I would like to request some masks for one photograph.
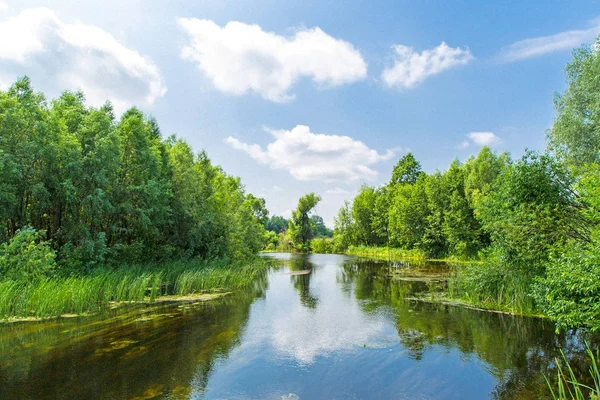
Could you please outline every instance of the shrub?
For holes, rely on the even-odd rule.
[[[38,231],[30,227],[24,227],[7,243],[3,244],[0,248],[0,277],[10,280],[36,280],[51,275],[56,266],[55,258],[56,254],[47,241],[42,240],[44,231]]]
[[[314,253],[327,254],[335,252],[334,251],[333,239],[315,239],[311,241],[311,246],[313,254]]]

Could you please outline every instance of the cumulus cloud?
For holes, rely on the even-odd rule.
[[[297,179],[302,181],[315,180],[321,180],[326,182],[339,181],[374,180],[378,173],[371,166],[394,156],[394,150],[387,150],[384,154],[380,154],[363,143],[348,136],[328,135],[311,132],[308,126],[299,125],[290,130],[266,130],[275,140],[267,145],[266,150],[256,144],[248,144],[232,137],[227,137],[224,141],[235,149],[243,151],[250,155],[253,159],[272,168],[286,170]]]
[[[5,85],[14,81],[16,77],[28,74],[32,79],[35,86],[54,94],[65,89],[80,89],[84,91],[89,102],[95,105],[103,104],[107,100],[111,100],[118,112],[132,105],[151,105],[158,98],[164,95],[167,89],[163,82],[158,68],[153,62],[136,51],[127,47],[118,41],[110,34],[96,26],[79,23],[72,24],[63,22],[54,12],[45,8],[26,9],[16,16],[0,22],[0,37],[11,39],[0,41],[0,81]]]
[[[432,49],[425,50],[420,53],[416,52],[413,48],[401,45],[395,45],[392,47],[394,52],[394,65],[384,70],[381,75],[383,81],[388,87],[408,88],[412,88],[420,84],[427,78],[459,65],[465,65],[474,58],[468,48],[451,48],[444,41],[440,45]]]
[[[306,77],[321,85],[336,86],[354,82],[366,78],[367,66],[360,53],[348,42],[334,38],[318,28],[298,30],[292,37],[284,37],[271,32],[264,32],[260,26],[232,21],[221,27],[212,21],[193,18],[180,18],[177,23],[189,35],[190,43],[182,48],[181,53],[182,58],[196,63],[198,68],[213,84],[218,90],[236,95],[242,95],[249,91],[254,91],[266,99],[277,102],[284,102],[295,98],[290,89],[300,78]]]
[[[560,51],[570,50],[583,44],[593,42],[600,32],[600,21],[596,20],[589,29],[564,31],[553,35],[530,38],[518,41],[502,49],[498,57],[501,62],[511,62],[539,56]]]
[[[457,147],[460,149],[465,149],[473,145],[481,147],[485,146],[492,147],[501,144],[502,140],[498,136],[491,132],[471,132],[466,135],[467,139],[462,142]]]

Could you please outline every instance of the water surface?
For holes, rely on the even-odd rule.
[[[553,324],[546,320],[511,316],[406,300],[438,287],[446,266],[422,265],[420,271],[434,278],[419,281],[408,264],[391,265],[342,255],[311,255],[273,254],[279,264],[247,290],[207,303],[180,303],[127,307],[100,316],[39,323],[0,324],[0,398],[13,399],[311,399],[519,399],[547,398],[548,394],[542,373],[553,374],[553,360],[563,348],[577,369],[585,365],[583,341],[594,339],[585,332],[555,333]],[[308,275],[290,275],[289,271],[312,270]]]

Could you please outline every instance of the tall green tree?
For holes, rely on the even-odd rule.
[[[583,46],[575,50],[573,54],[573,60],[567,65],[566,70],[568,88],[565,92],[555,97],[556,118],[552,128],[548,133],[548,140],[549,148],[570,164],[580,166],[587,164],[600,162],[600,82],[598,78],[600,74],[600,54],[597,49],[600,44],[600,37],[593,46]]]
[[[401,158],[394,167],[393,170],[390,182],[391,185],[402,184],[415,184],[421,172],[421,167],[420,163],[416,160],[413,154],[409,152]]]
[[[289,222],[289,232],[294,243],[302,250],[308,250],[310,246],[310,241],[313,237],[314,232],[312,227],[310,215],[321,199],[322,198],[314,193],[310,193],[303,196],[299,199],[297,207],[292,213],[292,217]]]
[[[352,217],[352,212],[349,201],[346,200],[334,219],[334,244],[336,252],[341,252],[346,250],[351,245],[356,244],[354,221]]]

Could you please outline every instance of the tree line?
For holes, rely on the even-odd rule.
[[[99,265],[193,258],[242,258],[255,254],[263,248],[268,214],[264,200],[246,192],[239,178],[231,176],[213,164],[205,152],[195,153],[187,142],[173,135],[163,139],[157,121],[133,107],[117,119],[109,102],[98,108],[87,106],[83,92],[66,91],[52,102],[33,89],[29,78],[23,77],[0,95],[0,244],[0,276],[23,276],[46,268],[77,272],[87,272]]]
[[[555,97],[556,119],[547,136],[547,149],[543,152],[526,151],[523,157],[513,160],[508,153],[497,154],[485,146],[477,155],[462,162],[454,160],[446,171],[428,174],[422,171],[419,163],[410,152],[395,164],[390,181],[379,187],[363,186],[352,202],[346,202],[335,217],[334,246],[337,252],[345,251],[350,246],[385,246],[418,250],[430,257],[451,257],[468,260],[477,259],[483,262],[466,264],[458,269],[454,288],[464,298],[498,308],[524,312],[542,312],[556,320],[560,327],[587,325],[595,329],[600,327],[600,156],[600,70],[600,39],[595,46],[585,46],[575,50],[573,59],[566,68],[568,89]]]
[[[314,209],[322,198],[314,193],[310,193],[303,196],[299,199],[297,208],[292,213],[292,217],[288,220],[281,216],[272,215],[266,222],[265,227],[267,230],[265,249],[269,251],[275,250],[284,251],[296,250],[304,252],[309,252],[313,250],[316,252],[323,252],[312,248],[322,241],[313,242],[313,239],[327,240],[333,238],[333,231],[326,226],[322,217],[314,213]]]

